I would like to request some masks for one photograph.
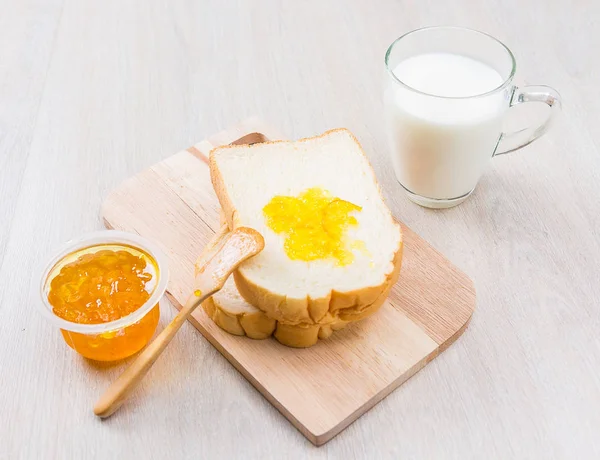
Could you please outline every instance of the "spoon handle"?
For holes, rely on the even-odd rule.
[[[225,281],[234,270],[245,260],[261,251],[264,246],[264,241],[261,235],[252,229],[239,228],[234,231],[222,236],[218,242],[207,248],[208,252],[202,256],[202,265],[199,269],[194,284],[194,290],[181,310],[171,322],[150,344],[103,394],[96,403],[94,407],[94,412],[98,417],[106,418],[113,414],[123,403],[132,391],[143,378],[186,320],[197,307],[206,299],[222,288]]]
[[[194,309],[203,301],[213,293],[209,294],[201,297],[191,296],[186,303],[186,305],[178,314],[152,342],[141,352],[135,360],[103,394],[94,406],[94,413],[98,416],[103,418],[108,417],[114,413],[122,404],[127,398],[132,391],[140,382],[186,320]]]

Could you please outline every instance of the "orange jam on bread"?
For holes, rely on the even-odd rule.
[[[349,245],[346,236],[347,231],[350,227],[358,225],[358,221],[351,213],[362,211],[361,207],[347,201],[332,196],[326,191],[320,188],[310,188],[296,196],[275,196],[263,209],[268,227],[277,233],[285,235],[284,250],[290,259],[295,260],[309,261],[330,258],[334,258],[340,266],[352,263],[354,256],[351,250],[356,244]]]
[[[158,275],[157,264],[151,256],[139,249],[129,246],[112,244],[105,247],[97,246],[79,251],[66,257],[63,263],[57,266],[50,282],[48,300],[55,315],[70,322],[82,324],[101,324],[116,321],[136,311],[147,302],[156,286]],[[82,355],[92,359],[104,361],[122,359],[138,351],[145,346],[153,334],[158,323],[159,309],[157,304],[141,318],[136,318],[133,323],[114,330],[109,330],[96,334],[85,334],[62,329],[65,341]]]

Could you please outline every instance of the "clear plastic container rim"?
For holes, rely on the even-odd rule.
[[[114,230],[104,230],[83,235],[64,244],[43,268],[40,279],[40,295],[41,299],[40,312],[51,322],[61,329],[84,334],[98,334],[121,329],[139,321],[159,302],[166,290],[169,277],[167,258],[157,246],[157,245],[138,235],[131,233]],[[152,293],[151,297],[140,307],[128,315],[111,322],[95,324],[82,324],[68,321],[55,315],[48,299],[48,290],[49,282],[48,277],[55,265],[68,255],[86,248],[105,244],[110,244],[132,246],[149,254],[156,262],[158,269],[158,282]]]

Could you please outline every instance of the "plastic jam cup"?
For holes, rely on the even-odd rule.
[[[41,277],[40,293],[42,302],[41,307],[42,314],[60,329],[66,343],[72,348],[86,358],[101,361],[113,361],[123,359],[136,353],[146,345],[154,334],[159,318],[159,301],[166,290],[168,279],[168,268],[166,258],[156,245],[137,235],[119,231],[108,230],[88,234],[67,243],[47,264]],[[127,250],[136,254],[140,253],[154,265],[155,273],[150,298],[131,313],[114,321],[96,324],[84,324],[68,321],[56,315],[48,298],[51,282],[65,264],[72,262],[82,255],[108,249],[113,250]]]

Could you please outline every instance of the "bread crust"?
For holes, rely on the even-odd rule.
[[[264,312],[267,316],[285,324],[303,327],[315,325],[330,325],[341,321],[345,322],[359,320],[375,312],[384,302],[391,288],[397,280],[400,272],[403,246],[402,233],[399,225],[394,221],[390,213],[390,218],[399,231],[400,240],[391,262],[391,269],[381,284],[343,292],[331,291],[326,296],[317,298],[289,298],[285,294],[270,291],[246,278],[240,270],[234,272],[235,282],[239,292],[244,299]],[[225,220],[231,230],[241,226],[236,211],[228,194],[225,183],[215,159],[215,152],[232,148],[252,148],[251,146],[229,145],[215,148],[209,155],[209,163],[211,180],[224,214]],[[337,128],[313,137],[304,138],[297,141],[269,141],[265,144],[283,144],[313,141],[336,132],[345,132],[359,145],[360,152],[367,161],[370,171],[377,186],[377,191],[383,201],[383,196],[374,172],[359,142],[351,132],[344,128]]]
[[[387,287],[372,304],[365,307],[359,311],[351,312],[344,309],[340,317],[327,324],[289,324],[269,318],[261,309],[255,313],[247,313],[233,314],[227,311],[225,307],[217,304],[212,297],[203,302],[202,306],[207,315],[222,329],[234,335],[245,336],[254,339],[265,339],[273,335],[283,345],[296,348],[305,348],[315,345],[319,339],[323,340],[329,338],[334,332],[343,328],[350,323],[360,320],[376,312],[385,301],[391,288],[395,283],[400,273],[400,266],[398,266],[391,278]]]
[[[212,296],[202,303],[202,307],[209,317],[220,327],[231,334],[241,336],[245,335],[253,339],[265,339],[271,336],[275,330],[276,326],[276,321],[268,317],[260,310],[255,313],[248,313],[232,314],[228,312],[215,303]]]
[[[259,340],[268,338],[272,335],[283,345],[296,348],[305,348],[316,344],[318,340],[330,337],[333,331],[341,329],[349,323],[341,320],[331,324],[321,325],[317,324],[309,325],[292,325],[269,318],[264,312],[258,309],[253,313],[243,313],[235,314],[228,311],[226,307],[221,305],[211,297],[202,302],[203,309],[213,322],[228,333],[239,336],[246,336],[250,338]]]

